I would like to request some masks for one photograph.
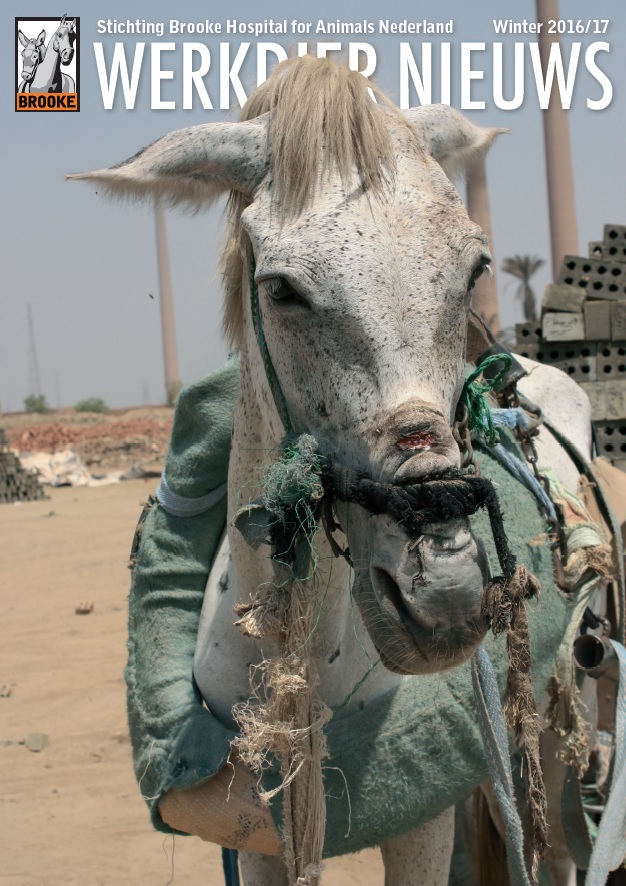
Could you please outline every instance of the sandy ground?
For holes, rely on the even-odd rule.
[[[2,784],[0,806],[0,884],[15,886],[108,886],[112,884],[147,884],[151,885],[222,884],[220,849],[195,838],[167,837],[153,832],[133,777],[125,718],[125,688],[122,675],[126,656],[126,600],[130,578],[126,565],[134,527],[142,504],[156,482],[151,479],[92,489],[51,489],[49,501],[0,505],[0,610],[2,641],[0,657],[0,768]],[[323,886],[372,886],[384,882],[379,852],[370,851],[328,863]],[[47,745],[39,752],[29,751],[25,741],[32,732],[47,735]],[[82,601],[95,603],[90,615],[75,615],[75,607]]]

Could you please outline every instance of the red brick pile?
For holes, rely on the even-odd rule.
[[[109,468],[124,467],[135,462],[142,464],[164,462],[171,431],[171,419],[164,420],[103,417],[102,420],[83,425],[60,422],[40,422],[7,429],[7,437],[11,447],[21,452],[53,452],[68,448],[78,453],[88,465],[96,465]]]

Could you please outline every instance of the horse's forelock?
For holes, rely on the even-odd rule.
[[[381,189],[386,175],[395,172],[395,157],[391,136],[384,118],[391,116],[404,128],[408,128],[405,117],[371,81],[344,65],[331,60],[305,56],[288,60],[278,65],[271,76],[252,93],[241,112],[240,120],[250,120],[269,112],[270,173],[279,211],[285,216],[300,214],[319,184],[320,171],[337,173],[347,185],[355,169],[367,190],[376,192]],[[224,314],[224,328],[233,345],[241,344],[243,329],[242,288],[245,284],[249,244],[241,222],[241,214],[250,201],[241,195],[232,193],[229,202],[229,223],[228,240],[222,258],[222,271],[226,294]],[[367,90],[372,90],[376,97],[375,103]]]
[[[391,171],[396,167],[391,140],[381,110],[368,94],[368,82],[362,75],[337,62],[305,56],[287,61],[278,66],[271,77],[258,88],[244,108],[243,117],[247,119],[269,111],[270,160],[273,185],[280,207],[284,213],[300,213],[318,185],[321,161],[323,170],[338,173],[345,183],[350,179],[355,168],[367,188],[376,190],[382,182],[385,168]],[[401,118],[400,114],[379,90],[374,87],[379,103]]]

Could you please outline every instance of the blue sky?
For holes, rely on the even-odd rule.
[[[3,270],[0,294],[0,401],[5,411],[19,410],[29,390],[27,304],[32,306],[42,386],[50,404],[66,406],[90,396],[102,396],[113,407],[163,401],[164,389],[158,302],[158,293],[153,217],[147,208],[105,202],[91,187],[62,181],[66,173],[113,165],[172,129],[224,118],[224,110],[182,109],[182,90],[179,73],[182,37],[165,35],[162,40],[176,42],[174,80],[163,84],[163,96],[177,102],[176,110],[150,110],[149,72],[142,71],[135,110],[126,110],[119,98],[110,112],[103,108],[93,44],[100,40],[109,60],[116,41],[123,39],[132,56],[136,41],[160,39],[97,34],[97,19],[198,22],[260,21],[264,19],[312,21],[354,21],[355,3],[321,1],[294,14],[294,4],[277,0],[255,3],[233,0],[225,7],[218,4],[79,0],[62,10],[53,0],[28,3],[4,3],[5,46],[0,67],[6,94],[0,106],[6,167],[0,182],[3,229],[0,258]],[[498,140],[487,163],[497,269],[503,257],[517,253],[543,256],[547,266],[534,278],[539,296],[551,276],[541,114],[527,56],[524,104],[516,111],[503,111],[494,106],[492,91],[492,45],[495,39],[504,42],[505,59],[512,59],[512,41],[534,41],[535,36],[495,37],[493,19],[534,20],[534,3],[491,0],[479,4],[426,0],[419,4],[362,0],[358,7],[359,19],[454,21],[454,34],[430,37],[437,68],[441,40],[452,43],[452,105],[460,106],[460,42],[486,42],[486,51],[476,56],[478,68],[484,60],[485,78],[473,86],[473,97],[485,100],[486,109],[468,112],[477,125],[509,127],[511,134]],[[580,64],[569,117],[573,155],[580,253],[586,253],[588,240],[601,239],[604,223],[626,223],[626,179],[623,160],[626,137],[626,12],[621,0],[591,4],[578,0],[560,0],[563,20],[609,19],[605,36],[564,37],[564,45],[579,39],[584,47],[595,40],[608,42],[611,50],[597,58],[615,88],[611,105],[600,112],[587,109],[586,98],[598,99],[601,89]],[[221,208],[194,217],[168,211],[167,218],[180,370],[183,381],[191,381],[219,365],[227,353],[220,331],[220,292],[216,269],[221,231]],[[13,17],[61,15],[81,17],[81,110],[79,114],[15,113],[11,93],[14,74]],[[377,50],[377,81],[397,102],[399,97],[399,43],[408,39],[419,53],[420,37],[371,34],[351,39],[368,42]],[[218,102],[218,43],[229,41],[232,56],[242,41],[256,38],[236,35],[184,37],[208,44],[213,58],[207,88],[215,106]],[[522,310],[512,297],[516,285],[497,273],[503,323],[520,322]],[[244,65],[242,80],[247,87],[255,80],[253,58]],[[290,46],[298,38],[267,35],[258,39]],[[346,45],[350,37],[328,37],[310,34],[309,41],[338,40]],[[434,99],[440,88],[435,75]]]

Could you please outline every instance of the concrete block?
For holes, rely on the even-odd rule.
[[[538,362],[554,366],[567,374],[577,382],[586,382],[595,381],[597,377],[596,347],[595,343],[581,342],[548,342],[544,341],[538,350],[534,359]]]
[[[591,404],[593,421],[610,421],[626,419],[626,378],[618,380],[610,381],[600,381],[580,384],[589,397]]]
[[[542,301],[542,311],[557,311],[575,313],[581,313],[586,299],[586,291],[578,287],[572,286],[565,284],[548,284],[545,289]]]
[[[567,255],[564,259],[562,267],[559,275],[558,282],[582,288],[586,291],[589,298],[607,299],[611,300],[626,299],[626,262],[610,261],[602,259],[595,259]]]
[[[598,379],[603,381],[615,378],[626,378],[626,342],[605,342],[597,344],[597,373]]]
[[[601,279],[595,278],[591,278],[587,291],[589,299],[597,299],[617,301],[622,300],[626,300],[626,282],[618,284],[606,278]]]
[[[608,245],[614,244],[626,246],[626,225],[614,225],[608,224],[604,226],[604,243]]]
[[[602,241],[592,241],[588,243],[589,251],[589,257],[595,259],[603,259],[607,261],[615,261],[626,262],[626,244],[619,245],[614,242],[606,243]]]
[[[520,324],[516,324],[515,328],[516,338],[516,344],[539,343],[541,339],[542,328],[540,320],[528,323]]]
[[[616,303],[612,303],[608,301],[590,300],[585,301],[584,308],[585,339],[589,341],[605,341],[611,338],[611,305]]]
[[[582,314],[547,312],[543,318],[543,329],[542,336],[544,340],[548,342],[557,341],[580,341],[584,339],[585,330],[584,325],[584,319]]]
[[[613,302],[610,307],[611,309],[611,341],[626,341],[626,299],[625,301]]]
[[[606,387],[606,420],[618,420],[622,421],[626,420],[626,379],[621,379],[603,383]]]
[[[594,427],[596,443],[600,455],[604,455],[612,460],[617,458],[626,460],[626,421],[600,421],[594,422]]]
[[[605,263],[604,259],[589,258],[582,256],[566,255],[563,260],[559,276],[559,282],[566,282],[564,278],[568,276],[575,276],[582,277],[605,272],[599,270]],[[578,282],[570,282],[569,285],[579,285]]]
[[[514,354],[523,356],[533,360],[538,360],[537,355],[541,347],[542,346],[538,343],[527,343],[514,345],[511,349]]]

